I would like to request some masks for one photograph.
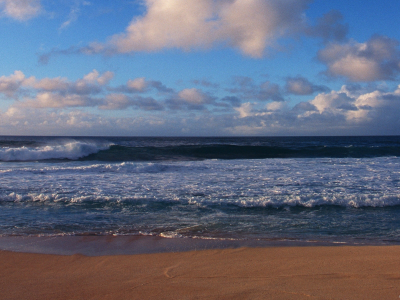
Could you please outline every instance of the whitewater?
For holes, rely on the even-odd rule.
[[[211,239],[243,239],[317,241],[358,244],[400,244],[400,154],[400,137],[250,138],[116,138],[106,137],[74,138],[26,137],[1,137],[0,142],[0,236],[126,235],[144,235],[166,237]]]

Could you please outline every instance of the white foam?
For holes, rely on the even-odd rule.
[[[78,159],[100,151],[108,149],[111,145],[109,144],[98,144],[93,142],[71,141],[67,141],[61,144],[48,145],[40,147],[31,147],[9,148],[11,147],[0,148],[0,161],[30,161],[52,159]]]
[[[182,235],[178,233],[173,231],[168,231],[170,232],[163,232],[158,235],[161,237],[166,238],[170,238],[172,239],[176,238],[180,238],[184,237]]]
[[[347,207],[383,207],[400,205],[400,171],[400,158],[381,158],[361,159],[347,158],[345,159],[282,159],[219,161],[165,162],[160,163],[150,162],[103,163],[96,162],[36,163],[6,163],[0,164],[3,188],[0,192],[0,201],[31,201],[54,202],[63,201],[73,203],[93,201],[113,201],[117,202],[130,201],[167,201],[206,207],[212,205],[234,205],[244,207],[291,207],[295,206],[312,207],[323,205],[335,205]]]

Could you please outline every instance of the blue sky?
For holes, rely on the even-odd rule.
[[[283,0],[79,0],[0,0],[0,58],[0,135],[115,135],[150,136],[335,135],[371,135],[400,134],[400,62],[399,1]]]

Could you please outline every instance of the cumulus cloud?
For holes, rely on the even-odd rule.
[[[333,91],[330,93],[325,93],[317,95],[310,103],[317,108],[318,112],[322,114],[327,112],[334,113],[338,113],[342,114],[349,110],[355,110],[359,109],[355,105],[355,99],[349,97],[344,93]]]
[[[34,98],[29,98],[24,101],[17,104],[19,106],[24,107],[47,108],[55,108],[78,107],[91,107],[99,105],[99,100],[93,98],[88,96],[73,94],[62,95],[57,93],[51,92],[42,92],[37,94]]]
[[[235,78],[233,83],[234,87],[227,90],[244,100],[249,101],[270,101],[268,100],[277,101],[284,101],[281,89],[279,85],[267,81],[260,84],[256,84],[252,78],[246,77],[235,77]]]
[[[88,54],[102,53],[107,54],[159,51],[163,49],[177,48],[186,51],[194,49],[207,49],[213,47],[229,46],[237,49],[245,55],[255,58],[259,58],[263,56],[267,48],[276,46],[278,38],[293,34],[304,28],[304,21],[303,14],[311,0],[204,0],[144,0],[145,12],[143,16],[135,16],[124,32],[110,37],[107,42],[102,44],[95,42],[81,48],[74,47],[64,50],[54,49],[48,53],[41,55],[39,59],[40,63],[47,63],[50,57],[54,55],[79,53]]]
[[[253,117],[262,117],[274,115],[279,112],[285,111],[289,108],[288,107],[286,102],[278,101],[274,101],[265,105],[265,107],[261,108],[255,108],[257,107],[257,103],[252,103],[248,102],[244,103],[237,107],[233,107],[235,108],[233,109],[239,113],[239,119]]]
[[[179,133],[181,129],[181,124],[175,118],[167,121],[159,116],[149,114],[145,116],[123,117],[112,117],[81,111],[76,109],[69,111],[61,111],[45,110],[37,108],[19,107],[11,107],[5,112],[0,111],[0,134],[29,135],[66,135],[96,135],[143,135],[147,136],[154,135],[167,134],[172,132]]]
[[[147,88],[148,84],[145,79],[144,77],[140,77],[142,78],[137,78],[133,80],[129,80],[127,83],[127,88],[134,91],[142,92]]]
[[[113,78],[114,74],[113,72],[109,71],[108,71],[101,75],[100,74],[97,70],[93,70],[93,71],[89,73],[83,77],[83,81],[94,83],[97,83],[101,85],[105,85],[106,84]]]
[[[99,106],[100,109],[105,110],[120,110],[125,109],[132,105],[132,100],[127,96],[123,94],[111,94],[107,95],[103,104]]]
[[[112,133],[137,134],[206,134],[259,135],[281,135],[292,134],[317,135],[376,134],[400,134],[400,86],[391,91],[358,85],[347,85],[338,90],[320,93],[308,101],[298,103],[292,107],[285,101],[250,101],[242,102],[241,97],[229,96],[217,99],[198,89],[188,88],[170,95],[163,95],[159,98],[135,93],[112,93],[88,95],[41,90],[31,91],[34,96],[30,97],[24,96],[21,101],[17,101],[4,112],[0,111],[0,132],[34,134],[58,133],[62,134],[66,132],[80,134],[79,129],[86,134]],[[106,110],[125,110],[127,109],[138,110],[130,112],[128,116],[119,118],[108,116]],[[101,115],[79,111],[76,107],[96,107],[102,111]],[[223,103],[227,106],[220,110],[210,111]],[[33,81],[31,77],[24,79],[37,84],[40,80]],[[179,114],[170,110],[180,110]],[[33,128],[38,131],[32,133]]]
[[[94,70],[73,82],[63,77],[37,79],[36,76],[26,77],[24,73],[20,71],[15,71],[12,75],[0,77],[0,93],[4,94],[6,99],[17,100],[13,106],[23,107],[40,108],[44,109],[48,108],[65,109],[73,107],[96,107],[102,110],[123,110],[129,108],[146,111],[159,111],[164,110],[167,106],[173,110],[200,110],[205,108],[205,105],[220,105],[215,102],[215,98],[200,90],[195,88],[184,89],[178,92],[166,86],[159,81],[147,80],[143,77],[133,79],[129,79],[125,85],[114,87],[110,86],[110,82],[114,76],[113,72],[107,71],[103,73]],[[156,96],[162,100],[154,98]]]
[[[317,108],[312,103],[308,102],[300,102],[293,107],[293,111],[297,113],[301,113],[317,111]]]
[[[188,103],[188,104],[197,105],[201,105],[206,104],[211,102],[211,101],[210,97],[209,97],[197,89],[196,88],[193,88],[189,89],[185,89],[179,92],[178,95],[180,99]]]
[[[244,118],[255,115],[254,114],[253,111],[254,104],[250,103],[251,102],[247,102],[242,104],[238,107],[233,108],[239,113],[239,118]]]
[[[349,28],[348,24],[342,24],[343,18],[342,14],[338,11],[332,10],[317,20],[317,24],[314,26],[310,26],[306,29],[306,33],[311,36],[321,38],[325,42],[333,41],[342,42],[346,40]]]
[[[400,112],[400,85],[394,92],[384,92],[377,90],[365,93],[350,93],[345,85],[340,91],[333,91],[329,93],[323,93],[317,96],[309,103],[316,107],[316,110],[310,110],[299,116],[305,121],[316,120],[321,124],[332,122],[329,127],[339,129],[344,133],[352,132],[358,134],[399,134],[398,126],[400,125],[398,116]]]
[[[328,68],[327,74],[333,76],[343,76],[354,82],[368,82],[378,80],[392,80],[396,78],[400,71],[400,52],[398,48],[399,42],[384,36],[374,36],[365,43],[358,43],[354,41],[345,44],[331,43],[326,48],[319,51],[318,56],[319,60],[326,64]]]
[[[16,92],[21,92],[21,89],[25,88],[27,89],[31,88],[42,91],[49,91],[66,92],[80,94],[92,94],[100,92],[103,86],[107,85],[114,75],[113,72],[108,71],[101,74],[96,70],[94,70],[75,82],[71,82],[64,78],[59,77],[53,78],[44,78],[39,80],[32,76],[27,78],[22,71],[17,70],[11,76],[0,76],[0,92],[10,97],[15,96]]]
[[[24,21],[34,17],[40,13],[41,9],[41,5],[40,0],[0,0],[0,9],[3,15],[20,21]]]
[[[3,93],[9,97],[13,97],[14,95],[19,89],[25,80],[25,75],[20,71],[15,71],[13,75],[7,76],[1,76],[0,79],[0,93]]]
[[[271,111],[275,112],[277,111],[281,111],[287,109],[287,104],[285,102],[279,101],[273,101],[275,102],[268,103],[266,106],[267,111],[271,112]]]
[[[147,111],[155,111],[164,109],[163,105],[153,98],[151,97],[139,97],[141,96],[134,97],[130,97],[126,95],[122,94],[110,94],[105,97],[102,105],[99,106],[100,109],[105,110],[123,110],[132,107],[136,109]]]
[[[292,94],[299,95],[310,95],[316,92],[323,92],[328,90],[328,88],[324,86],[312,84],[309,80],[301,76],[296,76],[298,77],[288,77],[286,80],[286,86],[285,88],[287,92]]]
[[[350,134],[363,135],[400,134],[400,121],[398,117],[400,113],[400,86],[392,92],[385,92],[381,90],[367,92],[361,87],[356,92],[355,87],[344,86],[338,91],[331,91],[327,93],[321,93],[311,100],[296,104],[293,108],[289,108],[285,102],[270,102],[263,109],[256,103],[244,103],[239,107],[234,108],[237,113],[236,121],[227,131],[232,133],[257,135],[262,134],[274,134],[283,135],[287,134],[324,135],[345,135]]]
[[[164,106],[158,101],[151,97],[142,97],[138,96],[133,99],[133,106],[134,108],[146,111],[157,111],[164,110]]]
[[[123,93],[144,93],[148,92],[152,90],[155,90],[160,93],[165,94],[171,94],[175,92],[174,90],[166,86],[161,82],[160,81],[148,80],[144,77],[141,77],[133,79],[129,79],[125,85],[121,85],[117,87],[109,87],[108,90]]]
[[[56,128],[53,134],[64,126],[64,134],[70,129],[83,128],[84,124],[88,125],[86,134],[97,134],[97,130],[89,131],[98,125],[108,133],[117,128],[128,134],[136,134],[141,131],[130,130],[128,124],[136,126],[148,126],[145,131],[156,135],[178,133],[184,128],[186,134],[208,134],[209,130],[218,135],[231,134],[237,135],[244,134],[258,135],[309,134],[400,134],[400,86],[395,89],[371,84],[348,84],[337,90],[323,91],[302,102],[289,106],[291,102],[283,101],[280,86],[269,82],[258,83],[248,77],[236,77],[230,90],[215,91],[214,87],[201,89],[190,87],[175,91],[158,82],[139,77],[127,80],[124,85],[115,88],[110,85],[114,73],[93,71],[73,81],[60,77],[39,79],[33,76],[27,77],[22,71],[15,71],[12,75],[0,77],[0,92],[3,98],[13,101],[5,112],[0,110],[0,132],[12,134],[22,132],[24,128],[27,135],[32,126],[40,130],[34,134],[51,132],[52,127]],[[292,93],[306,95],[319,90],[305,78],[298,76],[287,79],[288,84],[292,81]],[[117,115],[128,116],[120,121],[107,110],[131,110]],[[85,114],[84,111],[101,111],[100,116],[93,114]],[[22,131],[13,131],[13,126]],[[140,118],[144,124],[137,123]]]
[[[55,78],[44,78],[40,80],[36,80],[36,77],[32,77],[30,78],[24,82],[24,86],[29,86],[39,90],[48,91],[67,91],[70,86],[70,84],[67,79],[59,77]]]
[[[101,101],[91,96],[100,94],[104,88],[114,76],[113,72],[108,71],[101,74],[95,69],[81,78],[72,82],[60,77],[54,78],[48,78],[38,79],[34,76],[26,77],[24,73],[20,71],[15,71],[13,75],[0,77],[0,93],[3,93],[7,98],[22,100],[17,103],[18,106],[24,106],[42,108],[54,108],[96,106]]]
[[[281,93],[281,89],[280,86],[267,81],[262,84],[258,93],[257,98],[261,101],[266,101],[270,100],[275,101],[284,101],[284,99]]]
[[[75,110],[70,112],[51,112],[42,109],[19,107],[10,107],[5,113],[0,112],[0,129],[5,130],[1,132],[11,132],[14,134],[27,134],[34,135],[40,133],[40,134],[55,135],[65,135],[66,130],[70,135],[82,135],[91,130],[98,130],[97,133],[100,134],[116,124],[114,120],[109,120],[103,117]]]
[[[147,13],[142,17],[133,19],[131,23],[127,28],[125,33],[111,37],[110,43],[118,52],[123,53],[138,51],[156,51],[165,48],[177,48],[188,50],[195,48],[208,48],[218,43],[224,43],[238,49],[246,55],[253,57],[261,57],[266,47],[273,45],[276,39],[289,31],[293,31],[302,21],[301,15],[310,1],[306,0],[290,0],[286,1],[270,0],[220,0],[216,1],[210,0],[199,1],[195,0],[146,0]]]
[[[11,98],[18,98],[23,89],[27,89],[32,88],[42,91],[66,91],[71,88],[74,84],[67,81],[67,79],[59,77],[55,78],[46,78],[38,80],[33,76],[27,78],[22,71],[16,70],[12,75],[8,76],[0,76],[0,92]]]
[[[194,110],[206,110],[206,105],[215,105],[215,98],[211,96],[196,88],[188,88],[180,91],[174,94],[168,99],[165,101],[170,110],[176,110],[185,109]]]
[[[59,77],[57,78],[45,78],[40,80],[32,79],[28,81],[25,85],[30,85],[37,89],[42,89],[47,91],[52,90],[56,90],[60,92],[68,92],[78,94],[95,94],[100,92],[103,86],[107,85],[114,76],[114,72],[107,71],[101,74],[96,70],[94,70],[87,74],[81,79],[79,79],[74,82],[70,82],[65,79]]]

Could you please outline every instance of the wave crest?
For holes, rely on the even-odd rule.
[[[92,142],[74,141],[68,141],[61,144],[47,145],[39,147],[26,147],[14,148],[10,147],[0,148],[0,161],[33,161],[38,160],[61,159],[66,159],[75,160],[98,152],[102,150],[106,150],[110,148],[111,144],[100,144]]]

